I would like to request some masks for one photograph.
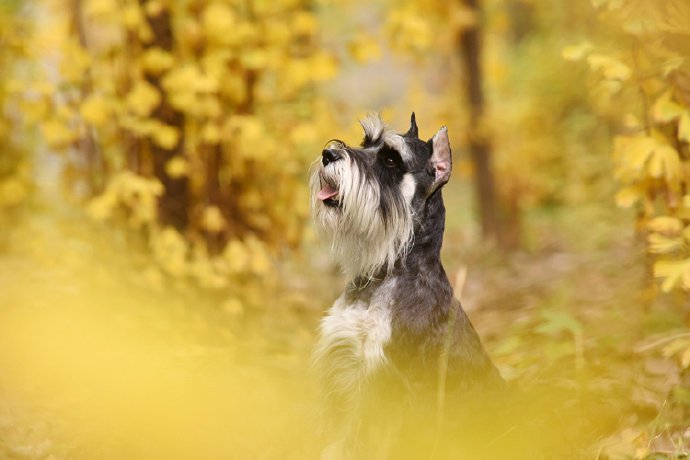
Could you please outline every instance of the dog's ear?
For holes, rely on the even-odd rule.
[[[427,168],[434,177],[433,182],[428,191],[428,196],[440,187],[447,183],[450,178],[452,167],[452,161],[451,150],[446,126],[443,126],[428,142],[432,151]]]
[[[408,131],[405,135],[405,137],[419,138],[418,137],[418,127],[417,127],[415,114],[413,111],[411,115],[410,127]]]

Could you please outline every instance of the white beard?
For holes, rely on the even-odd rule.
[[[405,256],[413,238],[414,216],[411,204],[415,189],[414,177],[409,174],[405,175],[398,192],[402,198],[389,203],[385,221],[379,207],[381,196],[381,191],[377,183],[371,183],[362,173],[347,152],[342,150],[342,159],[317,168],[312,173],[310,182],[312,215],[320,232],[331,244],[331,251],[346,275],[352,279],[359,276],[371,278],[384,266],[390,271],[398,258]],[[316,196],[326,182],[337,187],[340,207],[328,207]]]

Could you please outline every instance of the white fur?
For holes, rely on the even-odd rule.
[[[393,290],[395,279],[390,279],[381,284],[372,296],[369,303],[358,301],[349,304],[345,293],[337,299],[321,322],[319,338],[314,353],[314,363],[320,372],[328,394],[342,398],[350,402],[353,408],[359,404],[365,384],[377,370],[386,364],[385,347],[391,338],[392,323],[391,302],[389,295]]]
[[[320,374],[326,399],[336,401],[339,408],[332,415],[335,441],[322,452],[321,459],[334,459],[359,458],[352,453],[356,450],[357,421],[364,406],[367,387],[374,375],[389,363],[384,350],[391,338],[392,326],[392,317],[390,293],[394,291],[396,280],[391,277],[380,285],[372,295],[369,302],[357,301],[348,304],[347,293],[337,299],[321,322],[319,338],[313,354],[313,363]]]
[[[390,338],[391,330],[391,313],[388,305],[367,304],[360,302],[348,305],[343,297],[340,297],[321,322],[320,338],[315,350],[315,361],[319,367],[327,386],[326,390],[355,404],[360,395],[362,386],[375,371],[386,363],[384,348]]]
[[[414,183],[407,178],[403,181],[404,199],[401,207],[392,206],[389,210],[389,221],[387,226],[379,212],[380,192],[378,184],[368,182],[351,159],[347,150],[341,150],[343,159],[318,168],[313,172],[310,183],[312,212],[315,220],[331,243],[332,252],[347,275],[351,278],[362,276],[371,278],[385,265],[390,271],[399,257],[404,256],[413,236],[413,225],[411,201],[412,187]],[[326,181],[337,187],[342,208],[331,208],[324,205],[316,196]]]
[[[384,132],[388,129],[379,114],[375,113],[371,113],[366,116],[363,120],[360,120],[360,124],[364,130],[365,136],[372,140],[374,143],[380,140]]]
[[[404,175],[403,179],[400,185],[401,192],[407,203],[411,204],[416,188],[416,183],[413,175],[408,173]]]

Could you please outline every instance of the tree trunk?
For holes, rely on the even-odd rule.
[[[495,186],[495,182],[491,165],[491,147],[488,140],[483,135],[481,125],[485,109],[485,103],[482,85],[483,79],[481,64],[481,37],[480,22],[478,19],[473,26],[462,31],[460,35],[459,51],[465,71],[465,91],[470,111],[470,118],[468,127],[469,135],[469,145],[475,173],[476,194],[480,216],[483,238],[496,238],[498,229],[498,223]],[[479,17],[479,0],[465,0],[465,4],[474,10]]]
[[[515,245],[519,229],[501,225],[502,220],[497,195],[495,179],[492,167],[492,150],[490,141],[486,136],[482,127],[486,104],[483,89],[483,74],[481,65],[482,47],[480,12],[480,0],[464,0],[465,5],[474,10],[478,19],[473,26],[463,30],[459,36],[459,51],[461,60],[465,70],[465,94],[469,107],[470,117],[468,127],[469,146],[475,174],[475,190],[483,238],[487,240],[494,240],[502,247],[507,248]],[[513,221],[517,219],[508,219]]]
[[[149,140],[150,149],[153,160],[154,175],[158,178],[164,187],[164,191],[159,200],[159,218],[162,225],[169,225],[181,232],[187,229],[189,222],[188,210],[189,202],[189,188],[187,176],[171,178],[166,171],[165,167],[168,161],[177,155],[182,155],[184,150],[184,114],[172,107],[169,103],[161,84],[161,79],[159,75],[146,74],[146,80],[159,91],[162,97],[160,104],[154,111],[152,116],[162,123],[175,128],[179,134],[179,142],[175,147],[168,149],[159,146]],[[174,40],[171,21],[170,11],[165,8],[158,14],[146,17],[153,33],[153,39],[145,45],[145,49],[157,47],[171,53],[173,52]],[[145,8],[146,0],[140,0],[141,7]]]

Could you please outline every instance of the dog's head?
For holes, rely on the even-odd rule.
[[[450,147],[446,127],[441,128],[428,142],[419,139],[414,112],[409,130],[403,135],[389,130],[378,115],[371,116],[360,122],[364,130],[364,139],[360,148],[353,148],[338,140],[331,141],[324,150],[311,177],[311,202],[314,219],[331,241],[334,254],[348,275],[371,277],[383,268],[392,269],[397,259],[404,256],[413,242],[415,230],[424,226],[420,216],[426,216],[425,208],[430,198],[449,180],[452,164]]]

